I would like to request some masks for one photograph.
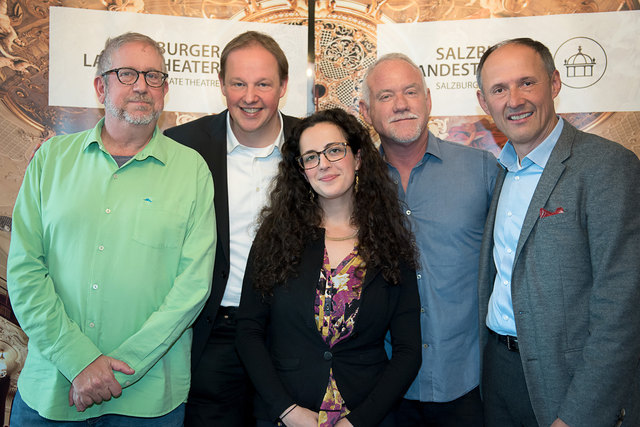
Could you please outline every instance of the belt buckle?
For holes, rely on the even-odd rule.
[[[509,351],[513,351],[517,352],[519,351],[518,342],[517,338],[507,335],[506,338],[506,342],[507,348]]]

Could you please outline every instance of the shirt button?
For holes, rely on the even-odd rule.
[[[411,210],[407,209],[406,211],[406,215],[411,215]]]
[[[503,283],[506,287],[507,286],[509,282],[506,280],[504,280]]]
[[[99,286],[97,285],[99,284],[93,284],[92,287],[92,289],[97,290]]]
[[[502,318],[503,316],[503,320],[507,321],[509,319],[507,315],[503,315]]]
[[[332,353],[329,351],[325,351],[323,355],[324,360],[328,361],[332,359]]]
[[[260,191],[260,187],[256,187],[256,192],[259,192]]]
[[[421,312],[423,313],[427,312],[426,311],[424,307],[421,307]]]
[[[512,253],[512,249],[509,248],[505,251],[510,254]]]
[[[507,214],[508,217],[511,217],[512,216],[512,212],[510,211],[508,211]]]
[[[113,174],[113,179],[118,179],[118,174],[116,173]]]
[[[520,177],[519,176],[515,176],[514,180],[515,179],[517,181],[519,181]]]
[[[422,276],[420,276],[422,275],[418,273],[417,275],[417,279],[420,280]]]
[[[426,349],[430,346],[429,345],[425,343],[424,345],[423,343],[423,348]]]
[[[89,325],[90,328],[94,328],[95,327],[95,323],[94,322],[90,322]]]
[[[398,185],[398,180],[396,179],[394,179],[393,183],[394,181],[394,184]]]
[[[111,214],[111,211],[108,207],[106,210],[105,208],[105,213],[109,214],[110,212]]]
[[[98,246],[98,250],[101,251],[105,250],[104,249],[104,247],[105,246],[102,245]]]

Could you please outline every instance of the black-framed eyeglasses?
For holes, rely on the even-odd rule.
[[[336,162],[346,157],[348,144],[345,142],[335,142],[327,145],[325,149],[319,152],[311,150],[297,157],[296,158],[301,168],[306,170],[316,168],[320,163],[320,156],[322,153],[329,162]]]
[[[128,85],[133,85],[138,81],[140,73],[144,75],[144,79],[147,85],[151,87],[161,87],[168,77],[168,74],[157,70],[140,71],[127,67],[122,67],[109,70],[101,74],[103,77],[111,72],[115,73],[121,84]]]

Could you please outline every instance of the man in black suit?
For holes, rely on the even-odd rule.
[[[236,330],[235,313],[239,304],[243,278],[248,254],[256,229],[255,219],[265,202],[269,186],[281,157],[279,148],[298,119],[281,114],[278,110],[279,100],[285,95],[288,79],[288,63],[284,53],[276,42],[268,35],[252,31],[248,31],[231,40],[221,52],[219,81],[228,109],[219,114],[207,116],[167,130],[166,135],[198,151],[208,163],[214,179],[218,240],[211,296],[195,324],[192,351],[192,383],[186,410],[185,426],[242,426],[254,424],[251,409],[252,395],[250,382],[236,352],[234,343]]]

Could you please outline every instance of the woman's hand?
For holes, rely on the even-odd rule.
[[[281,419],[285,426],[290,427],[317,427],[319,414],[306,408],[297,406],[288,413],[287,413],[285,417]]]
[[[346,417],[341,419],[335,424],[335,427],[353,427],[353,425]]]

